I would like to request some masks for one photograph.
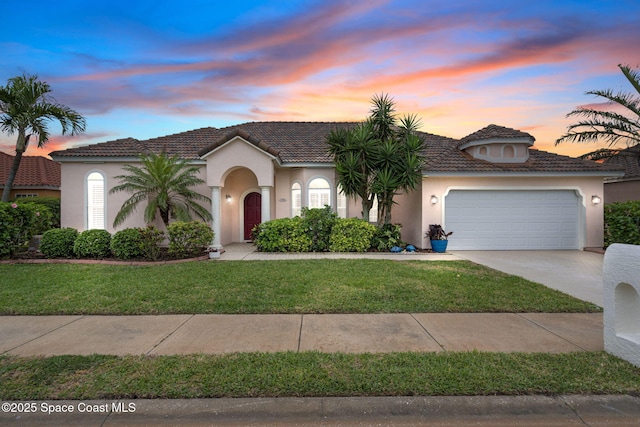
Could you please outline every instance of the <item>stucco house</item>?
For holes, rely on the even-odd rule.
[[[617,168],[533,149],[534,137],[527,133],[505,127],[490,125],[460,140],[424,133],[426,162],[421,184],[416,191],[397,196],[392,221],[402,223],[402,239],[424,249],[430,246],[424,235],[430,224],[438,223],[454,233],[449,242],[449,250],[575,249],[603,246],[603,179],[622,175]],[[335,127],[350,127],[355,123],[293,122],[251,122],[223,128],[204,128],[146,140],[122,139],[50,153],[51,157],[62,165],[62,226],[79,229],[102,228],[114,233],[113,219],[128,195],[124,193],[107,194],[118,183],[115,176],[123,173],[122,164],[136,162],[139,153],[164,151],[182,156],[201,168],[200,174],[207,184],[197,190],[210,197],[216,247],[247,240],[254,224],[271,219],[298,215],[302,207],[321,207],[328,203],[342,217],[356,217],[361,215],[359,201],[345,198],[336,186],[335,170],[326,149],[325,136]],[[120,228],[144,226],[141,212],[126,221]]]
[[[33,197],[60,197],[61,173],[61,169],[60,164],[44,157],[38,156],[23,156],[20,163],[9,197],[11,201],[18,198]],[[5,186],[9,173],[14,161],[14,156],[0,152],[0,195]]]

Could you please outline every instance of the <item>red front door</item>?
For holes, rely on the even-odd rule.
[[[244,240],[251,240],[251,231],[253,227],[261,222],[261,194],[256,192],[252,192],[247,195],[244,200]]]

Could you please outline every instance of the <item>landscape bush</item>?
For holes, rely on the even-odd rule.
[[[298,216],[293,218],[283,218],[271,220],[257,225],[254,229],[254,242],[258,250],[264,252],[309,252],[312,246],[312,241],[303,226],[303,219]]]
[[[27,249],[29,242],[34,235],[40,234],[50,228],[51,218],[51,213],[47,207],[39,204],[25,204],[17,202],[10,203],[0,203],[0,258],[5,258],[13,256],[19,251]]]
[[[115,257],[122,259],[141,258],[145,256],[145,252],[143,249],[143,240],[142,231],[138,228],[129,228],[118,231],[111,237],[110,247],[111,251]]]
[[[329,250],[333,252],[365,252],[371,247],[372,239],[377,231],[377,227],[361,219],[354,218],[348,219],[338,219],[333,226],[329,241]]]
[[[604,221],[605,225],[604,234],[604,246],[607,247],[614,243],[620,243],[640,245],[640,201],[628,201],[630,202],[613,203],[605,205],[604,210]]]
[[[333,212],[330,206],[326,205],[322,208],[317,208],[309,209],[303,207],[301,211],[302,225],[305,232],[311,240],[311,244],[310,251],[315,252],[329,251],[329,241],[333,226],[338,218],[337,214]]]
[[[74,254],[74,243],[78,236],[77,230],[70,228],[61,228],[57,229],[52,229],[43,233],[40,248],[42,254],[48,258],[71,258]]]
[[[110,242],[111,244],[111,235],[108,231],[99,229],[93,229],[89,230],[85,230],[78,235],[75,241],[73,251],[76,256],[82,258],[105,258],[111,256]]]
[[[28,240],[25,232],[33,220],[31,216],[32,212],[28,209],[21,207],[14,203],[10,203],[0,202],[0,258],[6,258],[11,256]]]
[[[168,250],[170,254],[179,258],[185,258],[199,254],[203,254],[205,249],[211,244],[214,234],[210,227],[206,224],[198,221],[182,222],[178,221],[170,224],[167,228],[169,239],[169,246]]]
[[[376,228],[376,232],[372,240],[372,247],[379,251],[389,251],[393,247],[402,247],[406,245],[404,243],[401,239],[401,224],[385,224]]]
[[[148,260],[155,261],[159,259],[161,252],[160,244],[165,238],[165,233],[153,226],[150,225],[139,229],[141,237],[141,248],[144,258]]]
[[[31,197],[29,198],[25,198],[19,199],[18,204],[36,204],[46,206],[49,211],[51,215],[50,222],[50,228],[60,228],[60,199],[53,197]]]

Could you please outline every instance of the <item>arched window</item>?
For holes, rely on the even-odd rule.
[[[308,194],[309,200],[308,207],[309,209],[316,208],[322,208],[326,205],[330,205],[331,196],[329,183],[326,179],[322,178],[314,178],[309,184]]]
[[[302,196],[301,191],[301,185],[297,182],[292,185],[291,190],[291,211],[292,217],[299,216],[301,212],[302,203],[301,196]]]
[[[86,219],[87,229],[105,229],[105,180],[103,175],[99,172],[92,172],[87,176],[86,183]]]

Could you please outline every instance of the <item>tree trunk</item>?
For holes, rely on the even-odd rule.
[[[16,154],[4,188],[1,201],[4,202],[8,202],[9,198],[18,169],[21,162],[22,155],[26,150],[31,135],[25,136],[25,131],[21,129],[18,132],[18,139],[16,143]]]
[[[16,155],[15,155],[13,163],[6,181],[2,196],[2,202],[8,202],[9,200],[10,193],[12,189],[13,185],[21,160],[23,152],[21,151],[16,151]]]

